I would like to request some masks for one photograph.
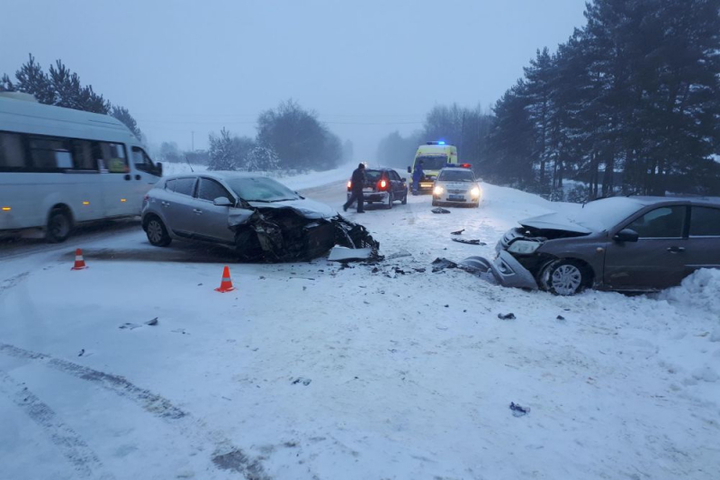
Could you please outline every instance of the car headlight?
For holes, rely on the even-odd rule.
[[[442,195],[443,191],[444,193],[444,188],[441,186],[435,186],[433,191],[434,195],[438,195],[436,196]]]
[[[516,240],[508,246],[508,251],[512,253],[523,254],[531,254],[535,252],[540,246],[539,242],[532,241]]]
[[[470,192],[471,197],[475,198],[479,198],[481,194],[481,192],[480,188],[476,186],[471,189]]]

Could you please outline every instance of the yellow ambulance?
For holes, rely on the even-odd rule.
[[[458,164],[457,148],[442,141],[431,141],[419,146],[416,152],[413,164],[407,168],[408,173],[413,174],[419,163],[422,162],[422,170],[424,174],[419,183],[418,191],[421,193],[428,193],[432,191],[433,184],[441,169],[450,164]],[[409,186],[411,191],[414,191],[413,186],[413,175],[411,175]]]

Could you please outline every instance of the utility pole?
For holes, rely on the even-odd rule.
[[[194,143],[194,131],[191,131],[191,151],[195,152]]]

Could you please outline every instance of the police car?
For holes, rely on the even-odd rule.
[[[470,164],[464,163],[465,164],[449,165],[442,169],[434,182],[432,206],[452,205],[478,207],[483,193],[478,181],[475,177]]]

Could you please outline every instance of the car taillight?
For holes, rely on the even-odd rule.
[[[347,189],[350,190],[351,190],[352,186],[352,182],[350,181],[348,181],[347,184]]]
[[[383,179],[379,181],[378,186],[380,190],[383,190],[387,188],[387,183],[385,179]]]

